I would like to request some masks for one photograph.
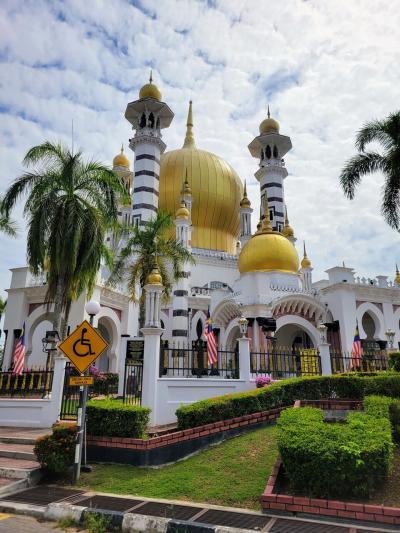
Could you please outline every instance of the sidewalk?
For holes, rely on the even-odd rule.
[[[167,531],[208,532],[218,531],[218,533],[257,531],[276,533],[369,533],[399,531],[392,527],[364,525],[344,522],[318,520],[277,515],[273,516],[243,509],[225,507],[169,500],[150,499],[138,496],[128,496],[89,492],[84,490],[49,485],[35,487],[0,498],[0,511],[5,513],[24,514],[47,520],[59,520],[66,517],[73,517],[79,522],[83,522],[85,513],[95,512],[107,515],[115,526],[123,527],[125,531],[146,531],[153,530],[159,532]]]

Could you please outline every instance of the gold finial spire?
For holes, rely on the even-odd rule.
[[[121,153],[125,152],[124,151],[124,146],[122,142],[121,147]]]
[[[287,211],[287,207],[285,207],[285,218],[284,227],[282,232],[284,236],[288,238],[290,237],[294,237],[294,231],[292,227],[290,226]]]
[[[152,79],[153,81],[152,74],[152,69],[150,70],[149,83],[152,84]]]
[[[307,256],[305,241],[303,241],[303,258],[301,262],[301,267],[304,268],[311,268],[311,262],[309,258]]]
[[[268,103],[267,116],[269,119],[270,117],[270,108]]]
[[[261,232],[264,233],[272,233],[273,231],[272,225],[271,225],[269,209],[268,198],[267,194],[266,193],[265,196],[264,217],[262,224],[262,227]]]
[[[396,264],[396,273],[395,280],[394,280],[396,285],[400,286],[400,273],[397,263]]]
[[[247,186],[246,181],[245,179],[243,194],[243,196],[240,202],[240,207],[243,208],[247,208],[251,207],[251,203],[247,195]]]
[[[187,126],[185,139],[184,142],[183,148],[196,148],[193,133],[193,119],[192,104],[192,100],[190,100],[189,105],[187,120],[186,126]]]
[[[191,188],[188,181],[187,172],[187,167],[185,170],[185,177],[182,184],[182,188],[181,192],[182,196],[191,196]]]

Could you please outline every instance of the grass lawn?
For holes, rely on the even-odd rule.
[[[260,509],[259,499],[264,489],[277,455],[276,426],[270,425],[226,441],[175,464],[159,468],[142,468],[126,465],[95,465],[92,473],[81,475],[80,486],[91,490],[114,493],[159,498],[186,500],[254,509]]]

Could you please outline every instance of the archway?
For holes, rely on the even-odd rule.
[[[287,324],[278,329],[275,334],[276,341],[276,345],[282,347],[287,347],[291,349],[314,348],[314,343],[306,329],[301,326],[297,324]]]
[[[98,370],[105,373],[111,372],[111,364],[110,357],[111,347],[113,343],[112,340],[112,331],[108,323],[107,319],[103,317],[99,319],[97,329],[101,335],[109,345],[107,348],[96,361],[95,365]]]

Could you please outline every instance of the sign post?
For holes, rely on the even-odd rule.
[[[74,332],[67,337],[59,346],[59,348],[82,375],[74,379],[79,380],[80,390],[77,426],[77,441],[75,450],[74,473],[74,482],[76,483],[79,479],[81,466],[85,427],[86,411],[86,405],[88,393],[88,385],[91,379],[88,373],[88,369],[93,362],[101,355],[108,346],[108,344],[98,332],[92,327],[94,315],[90,315],[90,323],[83,321]],[[73,380],[72,376],[69,380]]]

